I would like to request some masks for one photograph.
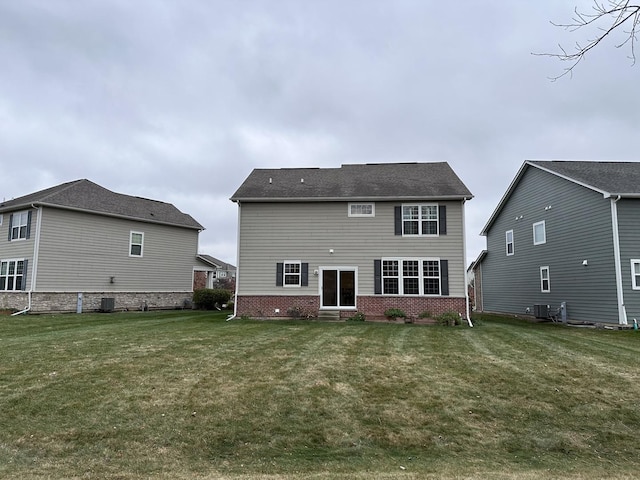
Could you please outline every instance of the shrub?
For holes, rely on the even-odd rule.
[[[228,302],[231,296],[229,291],[221,289],[210,289],[204,288],[194,291],[193,297],[193,301],[196,307],[196,308],[205,310],[220,309],[222,305]]]
[[[346,320],[351,321],[365,321],[366,319],[365,314],[361,312],[357,312]]]
[[[459,313],[454,311],[450,310],[439,315],[435,317],[435,319],[439,325],[448,326],[455,326],[461,324],[461,317]]]
[[[418,316],[418,318],[424,319],[425,318],[432,318],[432,313],[429,311],[422,311]]]
[[[406,315],[404,311],[398,308],[390,308],[386,310],[385,309],[384,315],[388,318],[406,318],[407,315]]]

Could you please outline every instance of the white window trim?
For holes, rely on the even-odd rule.
[[[348,204],[348,217],[375,217],[375,203],[371,202],[353,202]],[[361,206],[359,205],[366,206],[371,206],[371,214],[365,213],[352,213],[352,206]]]
[[[302,268],[302,262],[299,260],[283,260],[282,276],[283,274],[282,281],[282,286],[285,288],[301,288]],[[297,264],[299,267],[297,274],[293,273],[287,273],[286,268],[287,264]],[[285,280],[287,275],[297,275],[298,279],[298,284],[287,284]]]
[[[514,236],[513,230],[509,230],[505,232],[505,251],[507,256],[511,256],[514,255],[515,251]],[[511,254],[509,251],[509,245],[511,245]],[[509,234],[511,234],[511,241],[509,241]]]
[[[541,266],[540,269],[540,284],[541,292],[544,293],[550,293],[551,289],[550,288],[550,271],[549,266]],[[546,275],[547,287],[548,287],[545,291],[544,286],[544,282],[545,278],[543,277],[543,273],[546,269]]]
[[[538,245],[545,244],[546,242],[546,225],[544,219],[543,221],[537,222],[533,224],[533,243],[534,245]],[[542,225],[542,229],[543,237],[541,241],[536,242],[536,234],[535,236],[536,227]]]
[[[7,282],[5,283],[5,287],[8,282],[8,280],[9,276],[14,278],[14,288],[15,286],[15,278],[18,276],[14,273],[13,275],[9,275],[8,272],[8,264],[12,262],[15,262],[16,266],[15,267],[17,270],[17,262],[21,262],[20,261],[24,262],[26,258],[14,258],[10,259],[4,259],[0,260],[0,264],[6,262],[7,264],[7,274],[3,277],[7,278]],[[12,292],[15,291],[22,291],[22,289],[19,290],[15,289],[9,290],[5,288],[5,289],[0,291]],[[22,277],[22,278],[23,283],[27,272],[23,270]],[[24,269],[24,264],[23,267]]]
[[[435,203],[408,203],[401,205],[402,227],[402,236],[411,237],[438,237],[440,233],[440,217],[439,204]],[[418,207],[418,220],[405,220],[404,215],[404,207]],[[436,234],[428,234],[422,233],[422,221],[434,221],[436,224]],[[435,207],[436,211],[436,218],[434,219],[422,220],[422,207]],[[418,234],[409,234],[405,233],[405,221],[418,221]]]
[[[22,241],[26,240],[26,232],[28,228],[29,219],[28,210],[13,212],[13,222],[10,222],[10,231],[9,233],[11,237],[11,241]],[[19,237],[13,239],[13,229],[18,227],[18,236],[20,230],[23,225],[25,228],[25,237],[17,236]],[[23,214],[27,216],[26,223],[17,225],[15,222],[17,216],[19,219]]]
[[[630,261],[631,267],[631,271],[632,289],[635,290],[640,290],[640,281],[636,281],[636,275],[634,270],[634,266],[636,265],[640,265],[640,259],[631,259]]]
[[[130,231],[129,253],[129,257],[142,258],[144,253],[144,232],[136,231]],[[137,255],[131,253],[132,247],[134,245],[138,245],[138,243],[133,244],[133,235],[135,234],[139,234],[142,238],[140,244],[140,253],[141,254]]]
[[[418,258],[412,257],[387,257],[381,259],[381,267],[385,261],[398,261],[398,276],[385,276],[383,272],[384,268],[381,268],[381,276],[383,295],[393,296],[414,297],[442,297],[442,271],[440,263],[441,259],[436,257],[422,257]],[[403,269],[403,261],[418,261],[418,276],[419,294],[404,294]],[[425,280],[423,264],[424,261],[438,261],[438,291],[441,293],[435,294],[424,294],[424,278]],[[393,294],[384,292],[384,278],[398,278],[398,294]],[[415,277],[407,277],[410,278],[417,278]],[[435,278],[433,277],[425,277],[428,278]]]

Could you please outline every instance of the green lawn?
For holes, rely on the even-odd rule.
[[[187,311],[110,314],[0,317],[0,478],[159,479],[348,479],[495,478],[502,479],[575,478],[635,478],[640,470],[640,332],[598,330],[486,317],[474,328],[371,323],[326,323],[299,321],[225,320],[225,314]]]

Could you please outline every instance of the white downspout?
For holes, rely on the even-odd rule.
[[[467,262],[466,251],[466,240],[465,217],[465,201],[463,198],[462,203],[462,229],[463,251],[463,279],[465,295],[465,301],[466,315],[469,327],[473,327],[473,325],[470,316],[469,304],[469,300],[466,269]]]
[[[30,282],[30,287],[27,292],[28,298],[28,306],[24,309],[18,312],[13,313],[12,316],[15,316],[29,312],[31,310],[32,302],[32,293],[36,287],[37,269],[41,226],[42,208],[31,205],[37,212],[36,223],[36,229],[34,241],[33,257],[32,260],[31,265],[32,270]]]
[[[622,280],[621,261],[620,255],[619,232],[617,210],[617,203],[621,197],[619,194],[615,199],[611,198],[611,212],[612,222],[613,238],[614,258],[618,309],[619,324],[623,325],[627,325],[627,319],[626,310],[624,302],[624,297]]]
[[[237,249],[236,260],[237,264],[235,282],[234,310],[233,315],[226,319],[228,321],[233,319],[237,317],[237,306],[239,285],[240,261],[240,247],[241,213],[241,203],[238,199],[237,203],[238,205],[237,233]]]

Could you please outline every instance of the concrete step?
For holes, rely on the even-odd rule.
[[[317,319],[321,321],[340,321],[340,312],[337,310],[319,310]]]

